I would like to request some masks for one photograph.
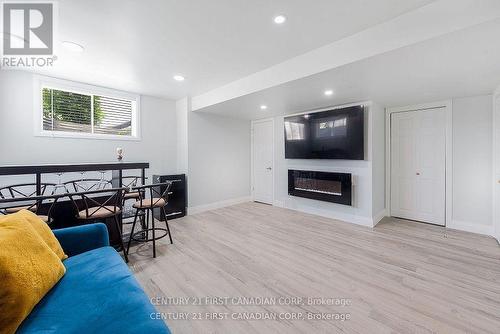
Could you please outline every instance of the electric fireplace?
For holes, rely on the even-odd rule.
[[[288,191],[289,195],[324,201],[347,205],[352,205],[352,175],[347,173],[326,172],[295,170],[288,170]]]

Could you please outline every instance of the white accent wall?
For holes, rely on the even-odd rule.
[[[385,109],[376,103],[372,103],[371,110],[373,129],[371,136],[372,140],[372,214],[374,226],[387,214],[385,204],[385,200],[386,196],[385,192],[386,180],[385,181],[386,174],[385,167],[386,161],[385,124]]]
[[[175,173],[177,169],[176,157],[176,123],[175,102],[147,96],[141,96],[141,117],[142,139],[138,141],[124,140],[109,140],[70,138],[39,137],[34,135],[34,109],[34,75],[28,72],[14,71],[1,71],[0,76],[0,165],[15,164],[100,162],[116,161],[116,148],[121,146],[124,150],[124,161],[138,162],[150,162],[149,176],[156,173],[167,174]]]
[[[493,107],[491,95],[458,98],[453,100],[453,180],[452,187],[453,201],[452,228],[492,235],[493,231],[492,203],[493,197],[491,181],[492,183],[492,113]]]
[[[370,103],[365,114],[365,160],[361,161],[351,160],[285,159],[284,144],[284,116],[275,117],[275,205],[278,206],[345,221],[366,226],[373,226],[384,216],[385,210],[385,147],[385,134],[384,129],[385,125],[384,110],[374,103]],[[317,171],[351,173],[353,186],[353,204],[349,206],[303,198],[288,195],[288,169],[310,170]]]

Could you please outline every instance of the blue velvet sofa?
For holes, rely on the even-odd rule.
[[[157,319],[156,310],[118,253],[109,245],[108,232],[105,225],[100,223],[56,230],[53,231],[69,258],[63,262],[66,268],[66,274],[36,306],[19,328],[17,333],[139,333],[170,333],[169,329],[162,320]]]

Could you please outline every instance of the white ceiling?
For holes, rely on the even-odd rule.
[[[82,82],[150,95],[175,99],[202,93],[360,31],[432,2],[432,0],[276,0],[272,1],[266,0],[151,0],[145,1],[123,0],[60,0],[59,5],[59,39],[72,41],[86,46],[83,54],[71,53],[60,49],[55,67],[39,73]],[[275,25],[271,19],[278,14],[284,14],[289,20],[282,26]],[[183,74],[187,80],[182,83],[175,82],[171,77],[177,73]]]
[[[500,33],[500,19],[492,21],[437,38],[406,47],[311,76],[205,108],[203,112],[210,112],[237,118],[256,119],[354,102],[372,100],[386,107],[406,105],[474,95],[489,94],[500,84],[500,43],[496,42]],[[335,93],[330,98],[323,95],[325,89],[333,89]],[[269,108],[263,111],[258,107],[264,103]]]

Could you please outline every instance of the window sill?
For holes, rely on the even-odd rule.
[[[97,134],[78,133],[60,132],[38,132],[40,133],[35,133],[35,137],[46,137],[55,138],[78,139],[99,140],[120,141],[141,141],[141,136],[128,136]]]

